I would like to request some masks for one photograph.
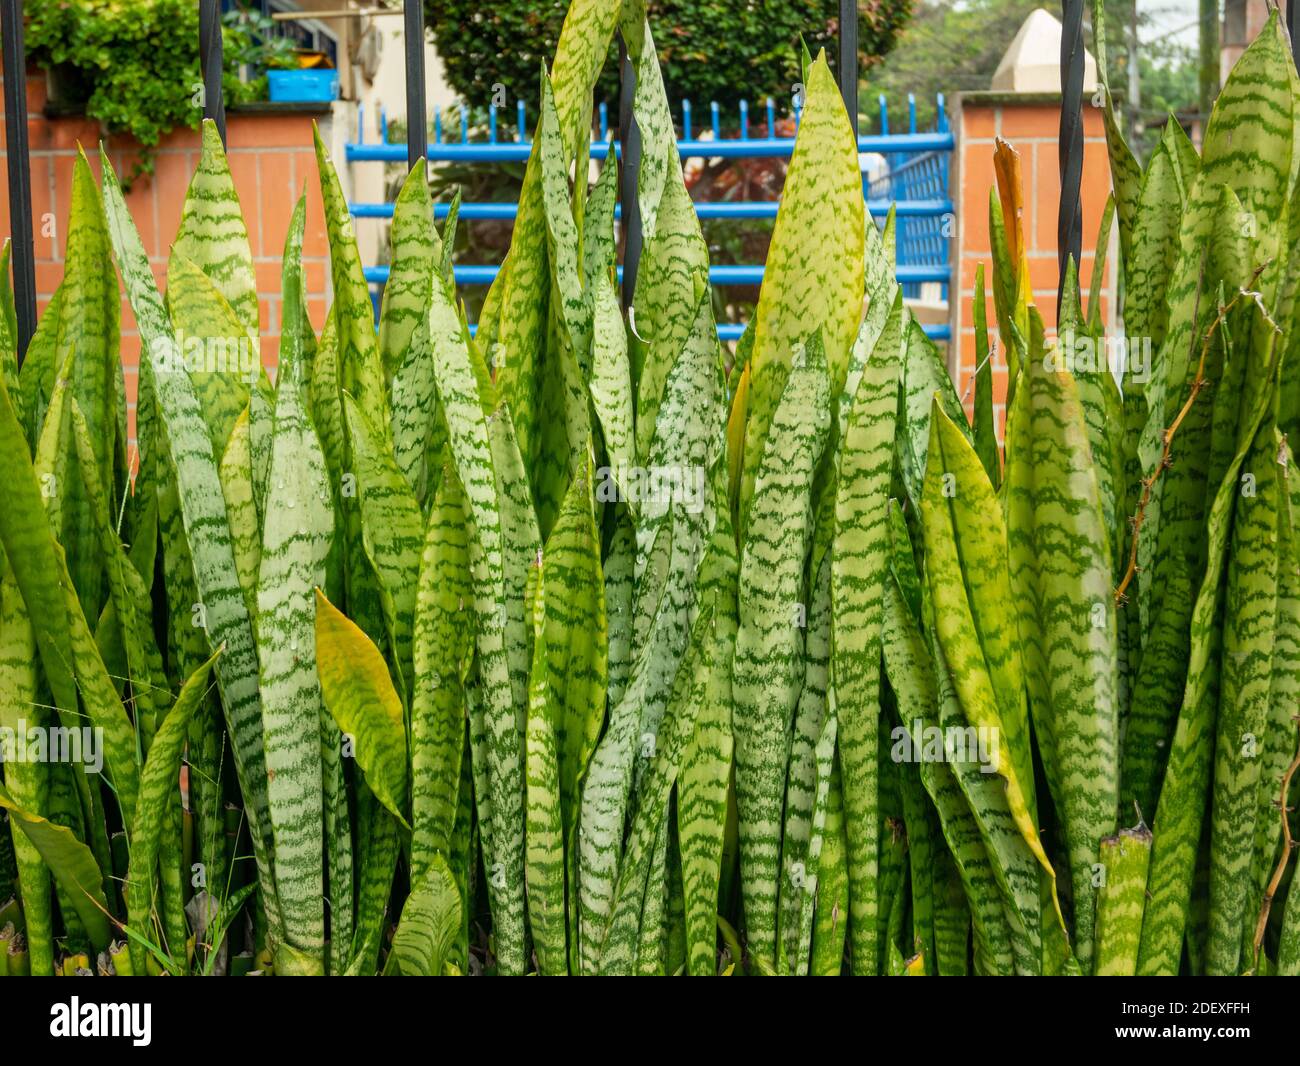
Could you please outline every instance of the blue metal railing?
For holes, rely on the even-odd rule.
[[[908,202],[913,200],[948,196],[950,151],[928,149],[910,154],[893,150],[886,152],[887,169],[883,175],[868,183],[868,197],[878,200]],[[949,200],[946,210],[922,215],[899,211],[896,227],[897,262],[900,267],[932,263],[938,260],[947,261],[953,209]],[[950,135],[943,98],[941,93],[938,98],[936,129]],[[881,95],[879,102],[882,135],[889,139],[888,111],[885,97]],[[916,134],[917,114],[915,97],[909,93],[909,135]],[[914,298],[920,295],[920,283],[907,281],[903,284],[905,296]],[[942,286],[943,299],[947,299],[948,284]]]
[[[883,219],[892,204],[897,214],[898,256],[897,277],[906,295],[915,297],[924,282],[940,283],[946,296],[950,274],[948,243],[953,206],[948,190],[948,159],[955,143],[944,110],[943,95],[938,95],[936,129],[928,131],[917,130],[915,99],[909,96],[909,127],[907,133],[890,133],[886,101],[880,97],[880,133],[858,137],[859,152],[883,155],[887,173],[863,185],[871,216]],[[697,136],[691,102],[682,100],[679,154],[683,159],[789,158],[793,153],[795,138],[776,135],[777,106],[770,96],[765,102],[766,129],[763,136],[750,136],[750,104],[740,101],[735,135],[724,135],[719,104],[710,105],[708,136]],[[523,101],[516,104],[513,139],[504,139],[497,107],[487,108],[486,121],[472,124],[476,129],[486,125],[486,140],[471,140],[471,115],[467,108],[457,107],[458,139],[448,140],[442,109],[434,108],[433,136],[426,155],[433,162],[494,163],[527,161],[532,148]],[[366,142],[363,117],[358,122],[357,140],[344,145],[348,162],[406,162],[406,144],[390,143],[386,111],[380,114],[379,142]],[[773,219],[777,215],[777,201],[699,202],[695,207],[701,219]],[[761,285],[763,265],[721,265],[710,268],[710,280],[717,285]],[[464,220],[514,220],[518,205],[507,202],[461,203],[459,215]],[[456,282],[463,285],[488,285],[496,278],[499,266],[470,264],[455,266]],[[597,112],[598,137],[591,143],[591,158],[605,160],[610,147],[607,105],[601,103]],[[394,203],[353,202],[348,206],[354,218],[392,218]],[[365,268],[366,281],[379,287],[387,282],[388,266]],[[721,324],[718,333],[724,339],[736,339],[743,325]],[[925,326],[926,333],[936,339],[949,339],[947,325]],[[450,204],[435,204],[435,217],[446,218]],[[801,112],[797,105],[792,113],[797,126]],[[621,154],[620,144],[613,142],[614,152]]]

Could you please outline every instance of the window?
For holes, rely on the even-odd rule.
[[[338,38],[324,23],[310,19],[275,22],[271,32],[276,36],[292,39],[299,49],[321,52],[328,56],[333,66],[338,68]],[[289,0],[222,0],[222,11],[257,8],[266,16],[282,12],[296,12],[303,9]]]

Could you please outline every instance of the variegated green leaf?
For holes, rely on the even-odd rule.
[[[404,810],[408,791],[407,737],[403,710],[382,656],[371,640],[317,589],[315,593],[316,663],[324,704],[344,735],[344,741],[353,751],[370,791],[394,818],[406,825]]]
[[[485,858],[500,963],[505,973],[523,973],[524,965],[523,742],[512,685],[510,659],[506,638],[507,605],[503,531],[491,442],[471,354],[453,308],[439,287],[433,286],[428,320],[439,398],[448,423],[450,456],[465,492],[473,533],[469,551],[475,591],[476,643],[482,687],[487,782],[492,814]]]
[[[152,938],[154,934],[153,914],[157,889],[156,866],[165,849],[161,839],[166,827],[166,814],[179,800],[180,763],[191,715],[208,693],[212,666],[221,655],[218,651],[188,679],[155,736],[140,781],[140,801],[133,828],[131,856],[126,880],[129,922],[138,934]],[[145,946],[133,937],[131,943],[132,964],[137,974],[144,974],[146,961]],[[185,958],[185,944],[162,945],[173,958]]]
[[[1133,976],[1136,970],[1152,838],[1150,830],[1140,822],[1135,828],[1125,829],[1101,841],[1099,859],[1105,878],[1098,894],[1093,974],[1100,976]]]
[[[817,334],[798,357],[793,358],[786,384],[770,422],[763,459],[756,472],[748,529],[743,543],[739,576],[739,620],[733,677],[736,784],[739,811],[745,922],[749,953],[773,968],[777,962],[777,907],[781,822],[791,719],[801,686],[803,636],[798,624],[803,592],[803,564],[812,534],[811,479],[826,442],[830,424],[830,383],[825,353]]]
[[[182,361],[195,390],[205,421],[209,428],[214,452],[220,454],[229,438],[239,414],[249,402],[251,388],[255,383],[261,367],[255,342],[248,337],[234,310],[200,266],[181,253],[174,251],[168,263],[167,286],[167,305],[177,344],[176,357]],[[288,344],[287,331],[282,342]]]
[[[5,809],[16,831],[21,830],[40,857],[41,861],[66,893],[92,945],[99,950],[106,950],[111,938],[107,903],[102,888],[102,874],[90,849],[64,827],[53,823],[20,805],[5,787],[0,786],[0,806]],[[33,942],[29,927],[29,945]]]
[[[1028,360],[1009,413],[1005,499],[1010,575],[1031,717],[1046,776],[1069,853],[1074,903],[1074,949],[1084,970],[1092,965],[1094,899],[1093,872],[1102,840],[1114,832],[1119,790],[1119,709],[1117,643],[1110,534],[1080,394],[1082,387],[1066,369],[1050,370],[1042,357]],[[1108,368],[1086,373],[1110,375]]]
[[[364,410],[368,412],[386,444],[390,441],[390,419],[387,382],[374,326],[373,308],[364,276],[349,209],[327,148],[317,128],[314,132],[320,185],[331,252],[332,277],[335,300],[332,310],[337,326],[339,379],[342,388],[353,395]]]
[[[324,455],[304,408],[299,326],[303,312],[300,259],[306,199],[299,199],[286,242],[283,289],[284,329],[276,400],[270,474],[257,585],[257,634],[269,811],[274,842],[275,872],[286,944],[324,970],[325,927],[322,855],[323,823],[321,732],[321,685],[313,661],[322,653],[316,646],[315,590],[324,585],[334,526]]]
[[[163,355],[176,345],[147,258],[130,218],[115,174],[104,156],[102,163],[104,198],[113,247],[142,338],[158,400],[157,407],[178,479],[179,507],[189,541],[202,612],[210,642],[226,648],[217,665],[227,723],[261,879],[265,906],[274,936],[280,932],[278,906],[269,860],[270,830],[266,809],[265,760],[262,741],[256,655],[251,624],[237,577],[218,469],[193,385],[184,373],[173,373]]]
[[[840,445],[831,568],[832,676],[838,717],[838,738],[848,844],[851,914],[849,934],[853,973],[872,974],[877,956],[877,742],[880,718],[880,633],[883,583],[889,554],[889,494],[893,455],[901,354],[887,327],[862,373]]]
[[[205,119],[202,126],[202,150],[198,166],[188,189],[179,232],[171,250],[173,255],[180,254],[201,267],[234,312],[249,338],[255,343],[259,334],[259,308],[255,276],[249,240],[221,137],[214,122]]]
[[[413,837],[411,855],[413,873],[417,880],[430,868],[435,852],[449,858],[457,809],[466,727],[466,681],[474,648],[473,587],[469,557],[468,511],[458,478],[451,471],[441,479],[425,535],[416,605],[414,640],[414,686],[411,711]]]
[[[856,142],[839,91],[823,55],[811,68],[796,145],[784,187],[756,314],[752,386],[740,501],[742,518],[747,514],[754,481],[765,447],[768,429],[783,389],[794,346],[820,327],[823,333],[833,395],[845,380],[850,346],[859,322],[864,285],[863,243],[864,207]]]
[[[460,892],[445,859],[436,855],[426,875],[416,882],[404,905],[391,948],[390,963],[403,976],[442,976],[460,931],[462,906]]]

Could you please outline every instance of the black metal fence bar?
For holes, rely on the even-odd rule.
[[[221,29],[221,16],[219,0],[200,0],[200,37],[199,42],[203,89],[203,104],[204,118],[214,120],[224,146],[227,138],[223,90],[223,45]]]
[[[1298,68],[1300,65],[1300,0],[1287,0],[1287,25],[1291,39],[1293,57]]]
[[[1082,116],[1082,95],[1085,66],[1083,27],[1083,0],[1062,0],[1063,26],[1060,57],[1062,94],[1059,146],[1061,188],[1058,221],[1058,256],[1060,275],[1058,290],[1058,318],[1061,294],[1064,290],[1067,262],[1072,257],[1078,267],[1082,244],[1081,185],[1084,151]]]
[[[619,50],[620,70],[619,135],[622,142],[622,170],[620,176],[620,194],[623,224],[625,229],[624,264],[622,275],[622,302],[625,310],[631,307],[634,293],[643,239],[642,223],[637,192],[641,157],[641,137],[634,116],[633,105],[636,83],[635,69],[624,42],[620,39]]]
[[[424,55],[424,17],[422,0],[404,0],[404,33],[406,77],[408,170],[427,155],[427,111]]]
[[[838,64],[840,85],[844,101],[855,136],[859,130],[858,93],[858,17],[857,0],[839,0],[839,51]]]
[[[16,308],[17,334],[17,362],[21,365],[36,325],[33,230],[25,76],[26,65],[21,0],[0,0],[0,17],[3,33],[3,78],[7,132],[7,161],[10,207],[11,260]]]

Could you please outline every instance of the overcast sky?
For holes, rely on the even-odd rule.
[[[1198,0],[1138,0],[1139,13],[1150,16],[1152,22],[1142,31],[1141,40],[1145,41],[1157,36],[1178,41],[1187,45],[1195,45],[1197,38]]]

